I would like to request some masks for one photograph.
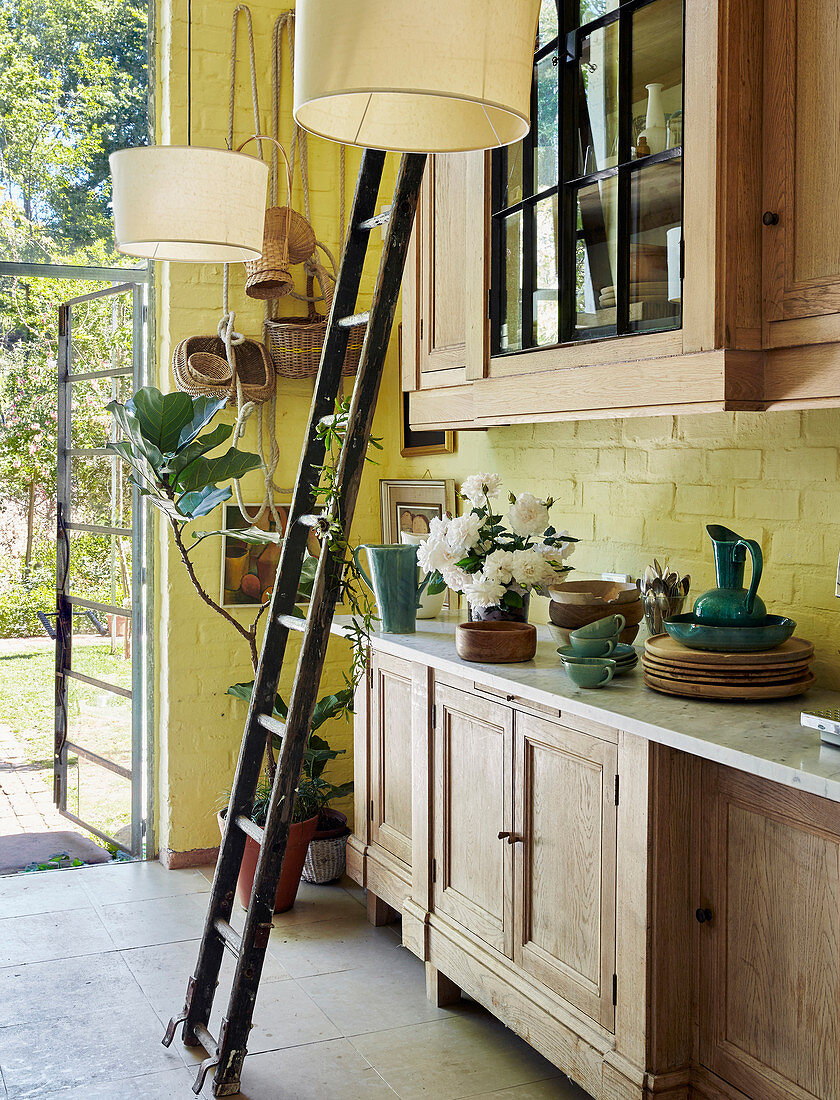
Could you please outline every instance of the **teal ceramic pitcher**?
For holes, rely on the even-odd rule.
[[[353,550],[353,558],[360,573],[375,595],[381,621],[381,630],[386,633],[404,634],[416,632],[416,614],[421,595],[428,582],[428,574],[418,585],[417,546],[413,545],[390,544],[386,545],[360,545]],[[359,559],[359,553],[366,550],[372,578],[368,576]]]
[[[729,626],[752,625],[765,619],[767,614],[765,604],[756,594],[762,573],[763,563],[761,548],[755,541],[742,538],[729,529],[719,525],[708,525],[706,529],[713,542],[717,587],[699,596],[695,603],[693,613],[696,620],[712,626]],[[752,575],[748,590],[743,585],[747,552],[752,560]]]

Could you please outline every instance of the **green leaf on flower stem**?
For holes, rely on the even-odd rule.
[[[435,595],[445,590],[447,586],[443,580],[442,575],[438,572],[434,572],[429,575],[430,579],[426,589],[427,594],[431,595]]]
[[[507,589],[502,599],[502,603],[506,606],[512,609],[521,609],[523,606],[523,598],[519,593],[511,589]]]

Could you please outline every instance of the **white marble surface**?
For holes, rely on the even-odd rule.
[[[415,635],[374,634],[371,644],[378,650],[421,662],[484,687],[492,688],[608,725],[713,761],[840,802],[840,748],[821,743],[818,731],[799,725],[802,708],[814,709],[840,705],[840,694],[815,687],[804,696],[786,700],[759,702],[693,700],[656,693],[643,685],[641,664],[633,671],[601,689],[580,689],[564,673],[548,628],[538,627],[539,642],[536,657],[528,663],[509,665],[476,664],[460,660],[454,648],[454,628],[459,619],[454,613],[434,620],[418,620]],[[339,633],[348,620],[338,615],[333,629]]]

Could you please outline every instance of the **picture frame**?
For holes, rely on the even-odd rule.
[[[220,604],[226,609],[259,607],[265,594],[272,590],[279,562],[281,543],[252,545],[223,533],[221,543]],[[223,528],[225,532],[253,527],[243,516],[236,501],[223,504]],[[274,503],[281,524],[281,536],[285,532],[291,500]],[[270,512],[266,512],[256,526],[270,532],[276,531],[276,525]],[[315,544],[309,546],[310,553],[316,555],[321,551],[314,530],[309,537]],[[257,503],[245,503],[245,510],[255,516],[261,506]]]
[[[455,483],[453,479],[380,479],[381,528],[383,544],[399,543],[402,530],[422,535],[428,533],[430,519],[443,517],[444,513],[455,514]]]

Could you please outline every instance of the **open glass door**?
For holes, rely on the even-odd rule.
[[[57,504],[57,608],[54,773],[54,799],[60,812],[106,842],[138,858],[152,847],[148,827],[151,793],[147,729],[146,622],[147,600],[143,514],[137,491],[129,482],[123,463],[105,449],[108,442],[116,439],[115,426],[105,407],[113,399],[124,401],[143,383],[146,340],[147,285],[129,282],[69,300],[59,307]]]

